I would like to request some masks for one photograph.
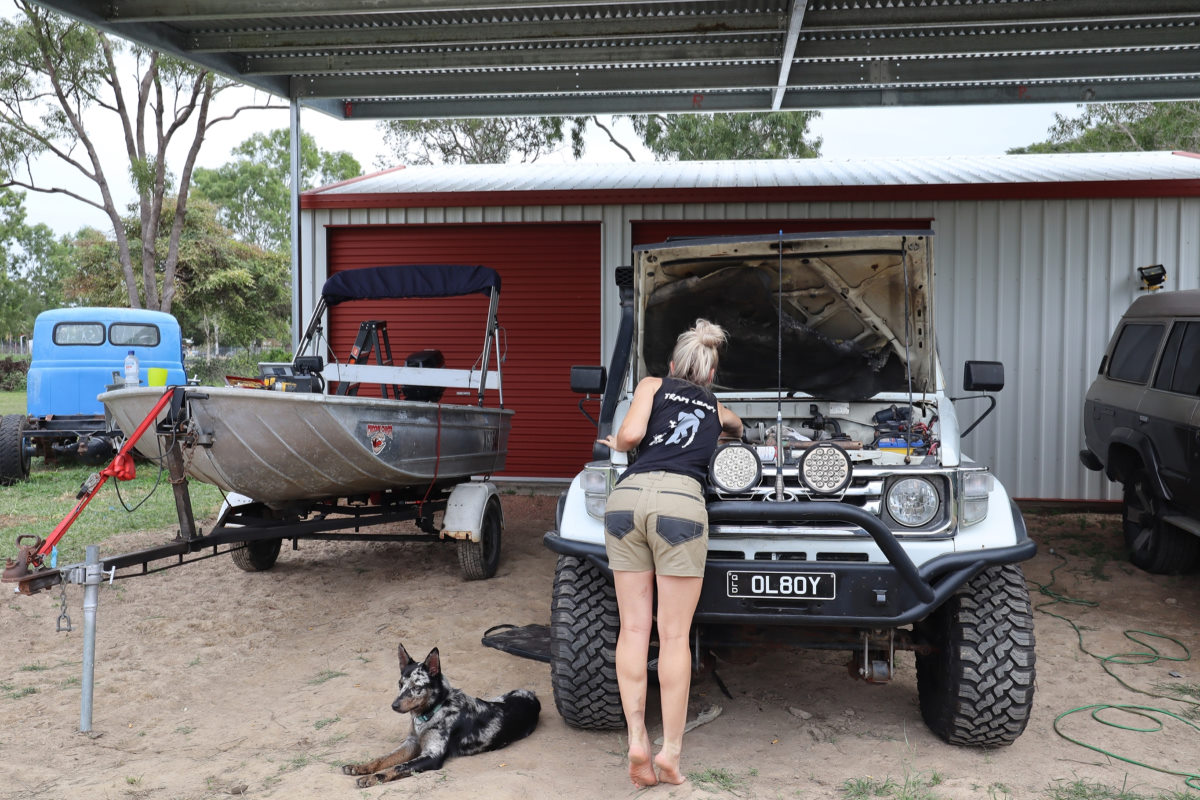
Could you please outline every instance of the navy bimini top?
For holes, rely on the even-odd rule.
[[[645,436],[640,444],[638,459],[625,471],[621,479],[633,474],[661,470],[693,477],[703,486],[706,480],[709,462],[722,430],[715,396],[708,390],[685,380],[666,377],[655,394]]]

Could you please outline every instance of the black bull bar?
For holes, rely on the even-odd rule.
[[[697,622],[734,623],[848,625],[875,627],[892,627],[920,620],[942,604],[950,595],[982,570],[993,565],[1015,563],[1029,559],[1036,553],[1036,544],[1030,540],[1020,510],[1009,501],[1017,542],[1005,547],[948,552],[916,566],[893,532],[875,515],[855,506],[837,502],[714,501],[708,504],[709,524],[744,524],[756,522],[832,523],[856,526],[872,538],[890,563],[766,561],[711,559],[707,562],[705,582],[696,616]],[[863,588],[857,597],[849,595],[832,602],[804,601],[771,602],[729,598],[725,589],[726,574],[731,571],[795,572],[816,570],[835,572],[839,586]],[[586,558],[611,579],[604,545],[568,540],[552,530],[544,536],[544,544],[555,553]]]

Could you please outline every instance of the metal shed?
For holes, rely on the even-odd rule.
[[[525,286],[504,317],[510,333],[531,325],[540,368],[526,378],[526,390],[546,403],[525,415],[527,434],[552,445],[556,457],[536,463],[518,458],[513,476],[565,478],[586,458],[591,427],[576,410],[563,365],[605,361],[618,320],[612,270],[627,261],[633,244],[663,239],[664,234],[877,227],[916,221],[933,225],[938,279],[935,304],[939,349],[951,388],[961,385],[961,364],[968,358],[1001,360],[1008,376],[997,412],[972,435],[967,452],[993,467],[1015,497],[1035,499],[1119,499],[1107,481],[1079,465],[1082,399],[1118,317],[1140,292],[1136,267],[1162,262],[1168,271],[1167,289],[1200,288],[1200,155],[1162,153],[580,165],[550,164],[397,168],[302,195],[302,307],[306,308],[343,249],[376,236],[389,244],[405,237],[416,246],[439,241],[470,252],[496,252],[501,232],[512,264],[551,252],[552,256],[524,272]],[[576,322],[583,331],[589,318],[602,321],[595,336],[556,332],[559,325]],[[566,297],[572,301],[567,317],[547,319],[543,312]],[[522,446],[514,426],[514,451]],[[369,262],[371,249],[356,248]],[[404,260],[403,250],[386,254]]]

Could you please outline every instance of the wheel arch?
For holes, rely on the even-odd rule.
[[[1157,496],[1165,500],[1170,500],[1170,492],[1163,480],[1159,470],[1157,455],[1152,441],[1146,435],[1128,428],[1118,428],[1113,431],[1109,447],[1106,474],[1113,481],[1123,483],[1127,482],[1139,468],[1144,470],[1150,484]]]

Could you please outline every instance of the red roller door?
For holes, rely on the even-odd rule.
[[[601,236],[599,224],[569,223],[565,224],[428,225],[330,227],[328,234],[329,273],[364,267],[420,263],[481,264],[499,271],[502,281],[499,306],[502,348],[508,347],[503,369],[505,406],[515,410],[505,476],[536,477],[570,477],[590,455],[595,429],[578,410],[578,397],[569,390],[570,365],[600,363]],[[448,367],[470,368],[482,346],[487,298],[480,296],[405,302],[402,317],[395,301],[354,301],[331,309],[329,339],[334,352],[344,358],[353,343],[362,319],[386,319],[394,358],[399,364],[407,354],[430,347],[442,350]],[[443,402],[471,402],[467,397],[451,397],[449,390]]]
[[[930,227],[931,219],[813,219],[791,220],[674,220],[637,221],[632,223],[632,240],[635,245],[660,243],[673,236],[685,236],[766,235],[780,232],[795,233],[849,230],[902,229],[924,229]]]

